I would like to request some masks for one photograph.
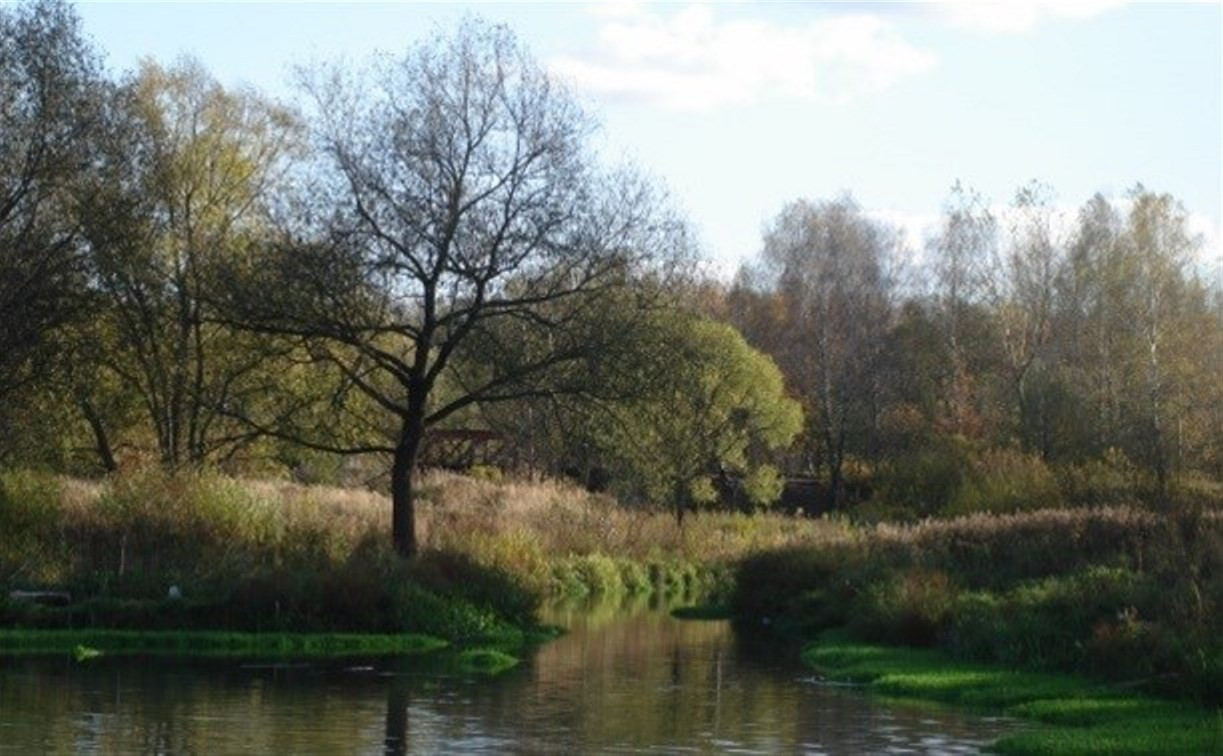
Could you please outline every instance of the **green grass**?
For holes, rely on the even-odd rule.
[[[1005,714],[1035,723],[1030,729],[1001,738],[993,747],[1001,753],[1026,754],[1154,754],[1175,753],[1194,754],[1223,753],[1223,712],[1188,703],[1156,699],[1126,692],[1076,676],[1008,670],[997,666],[960,662],[937,651],[857,643],[838,633],[825,633],[802,651],[803,662],[830,679],[863,684],[871,692],[888,697],[942,702]]]
[[[1223,753],[1223,722],[1218,714],[1202,710],[1164,712],[1157,706],[1151,711],[1137,710],[1125,719],[1116,719],[1069,726],[1046,726],[1004,737],[994,744],[993,749],[1002,754],[1186,754],[1199,755]],[[1049,702],[1056,705],[1064,702]]]
[[[0,629],[0,655],[72,654],[82,660],[98,655],[144,655],[198,657],[320,657],[415,654],[437,650],[448,645],[444,640],[416,634],[352,634],[332,633],[312,634],[197,631],[80,630],[50,630]]]

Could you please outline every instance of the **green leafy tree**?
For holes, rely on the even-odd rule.
[[[271,363],[290,354],[292,345],[231,328],[211,301],[218,269],[262,246],[269,227],[269,208],[286,160],[295,148],[296,126],[290,112],[252,93],[226,91],[196,63],[186,60],[170,70],[148,62],[118,90],[111,105],[106,141],[100,153],[102,168],[81,199],[84,229],[88,241],[91,282],[101,312],[87,341],[104,345],[81,359],[93,358],[124,390],[137,398],[162,464],[169,467],[227,458],[258,434],[230,421],[240,408],[247,415],[283,372]],[[88,379],[81,384],[82,406],[97,438],[106,434],[100,417],[89,413],[90,404],[106,403],[106,397],[87,397],[105,383]]]
[[[640,363],[641,395],[607,404],[594,417],[599,448],[615,470],[617,477],[652,500],[668,502],[681,525],[685,511],[696,505],[712,503],[716,498],[715,479],[730,474],[743,476],[745,494],[757,505],[769,504],[780,495],[781,481],[775,469],[765,461],[766,453],[786,448],[802,428],[801,406],[786,396],[781,373],[769,357],[751,348],[731,326],[676,313],[666,314],[653,353]]]

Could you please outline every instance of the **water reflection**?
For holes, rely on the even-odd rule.
[[[596,610],[556,610],[550,619],[571,629],[512,672],[491,681],[463,676],[437,659],[425,664],[408,659],[303,666],[245,666],[235,662],[180,662],[100,659],[82,666],[66,660],[0,659],[0,752],[143,752],[418,753],[461,752],[518,753],[729,752],[750,753],[975,752],[1007,726],[1003,723],[938,711],[883,705],[852,691],[813,684],[796,665],[793,650],[736,636],[723,622],[682,622],[644,606]]]

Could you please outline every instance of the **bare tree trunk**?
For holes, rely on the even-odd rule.
[[[392,498],[392,532],[394,547],[397,553],[404,558],[411,558],[417,551],[417,545],[415,528],[414,495],[413,485],[418,454],[424,434],[424,412],[423,401],[410,398],[407,416],[404,421],[399,444],[394,452],[391,474]]]
[[[829,466],[828,507],[829,512],[837,509],[841,486],[842,476],[842,465],[839,453],[834,459],[830,459]]]
[[[83,415],[90,428],[95,440],[95,449],[105,472],[109,474],[117,471],[117,465],[106,430],[101,418],[96,409],[87,397],[81,397],[79,403]]]

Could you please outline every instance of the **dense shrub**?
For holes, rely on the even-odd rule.
[[[1011,449],[973,450],[961,443],[944,441],[936,444],[906,451],[881,469],[872,498],[857,510],[857,516],[868,522],[911,522],[934,516],[946,517],[976,513],[1008,513],[1060,507],[1063,502],[1058,480],[1039,457]],[[1116,505],[1120,501],[1102,502]]]
[[[941,571],[913,568],[867,586],[855,604],[847,626],[859,636],[866,639],[907,645],[926,646],[933,645],[944,632],[951,620],[956,598],[956,589],[947,575]]]
[[[828,627],[843,627],[863,639],[918,645],[941,644],[960,657],[1034,668],[1071,670],[1124,679],[1151,689],[1164,686],[1211,701],[1223,701],[1223,516],[1200,508],[1168,514],[1129,508],[1050,510],[1003,515],[979,515],[907,525],[878,525],[838,544],[767,551],[742,560],[732,607],[740,620],[771,625],[808,636]]]
[[[873,496],[857,513],[867,521],[909,521],[935,515],[944,510],[960,490],[968,473],[968,460],[957,447],[913,450],[894,460],[884,467],[876,482]]]
[[[850,543],[841,543],[822,548],[807,548],[795,547],[754,553],[744,558],[738,565],[731,603],[737,616],[772,620],[793,614],[797,604],[805,599],[810,603],[808,594],[813,591],[833,592],[841,588],[852,594],[853,588],[846,579],[850,566],[862,562],[862,551]]]
[[[1065,501],[1072,506],[1092,507],[1130,505],[1136,506],[1148,499],[1152,492],[1153,484],[1120,450],[1110,449],[1100,458],[1060,467],[1057,472],[1058,483]]]
[[[1061,507],[1062,499],[1057,480],[1042,460],[1037,456],[1010,449],[991,449],[973,456],[969,472],[941,514],[953,516],[980,512],[1008,513]]]
[[[485,608],[514,623],[531,625],[543,597],[508,572],[479,564],[469,556],[452,552],[430,551],[423,554],[409,565],[405,578],[439,594],[451,597],[457,597],[478,608]]]
[[[1123,569],[1096,567],[1068,575],[1024,582],[1003,593],[976,592],[960,596],[948,638],[948,647],[961,656],[1002,662],[1014,665],[1046,668],[1081,669],[1085,667],[1084,650],[1096,627],[1117,617],[1149,609],[1151,605],[1149,581],[1139,574]]]

